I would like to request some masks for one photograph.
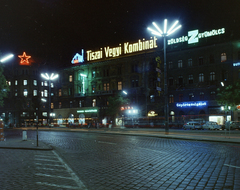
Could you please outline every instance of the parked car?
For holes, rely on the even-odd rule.
[[[215,130],[219,130],[223,128],[221,126],[216,123],[218,122],[209,121],[205,123],[202,127],[204,129]]]
[[[192,121],[191,121],[189,122],[188,122],[183,125],[183,129],[185,130],[187,129],[191,129],[194,130],[192,129],[197,129],[201,130],[202,129],[202,125],[200,123]]]
[[[230,130],[240,129],[240,122],[238,121],[229,121],[225,123],[225,129],[229,130],[229,126],[230,128]]]

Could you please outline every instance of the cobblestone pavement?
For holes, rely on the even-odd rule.
[[[159,190],[170,189],[223,189],[240,190],[240,145],[219,143],[166,139],[150,137],[145,137],[86,133],[68,132],[40,131],[39,136],[40,140],[53,146],[55,150],[53,151],[8,150],[0,149],[0,155],[5,157],[1,171],[0,179],[5,178],[4,184],[7,188],[14,182],[16,189],[22,189],[20,187],[28,187],[24,189],[69,189],[73,188],[95,190],[132,189],[138,189],[142,190],[149,189]],[[66,165],[63,170],[49,172],[43,168],[51,168],[47,166],[37,166],[36,162],[51,164],[43,160],[48,158],[53,159],[52,164],[58,165],[60,158],[60,164]],[[28,131],[28,138],[35,139],[35,131]],[[47,175],[67,177],[64,180]],[[52,167],[59,169],[57,165]],[[18,169],[15,169],[15,164]]]

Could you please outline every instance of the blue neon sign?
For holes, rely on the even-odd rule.
[[[206,106],[207,104],[207,102],[186,102],[182,103],[176,103],[176,106],[179,107],[197,107]]]
[[[240,66],[240,62],[236,63],[233,63],[234,68],[236,66]]]
[[[82,48],[82,55],[81,55],[78,53],[76,53],[71,62],[72,64],[83,63],[84,61],[84,51]]]

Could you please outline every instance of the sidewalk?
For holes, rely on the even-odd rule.
[[[231,143],[240,144],[240,131],[225,131],[210,131],[206,130],[202,131],[170,129],[167,135],[164,129],[154,129],[132,128],[98,128],[100,129],[93,128],[87,129],[89,128],[61,128],[63,127],[53,128],[39,127],[39,131],[53,131],[72,132],[95,133],[108,134],[125,135],[138,136],[155,137],[160,138],[179,139],[184,140],[205,141],[214,142],[227,143]],[[6,138],[5,141],[0,141],[0,148],[15,149],[43,150],[52,150],[52,147],[49,146],[40,141],[38,143],[38,147],[36,140],[28,140],[24,141],[20,138],[16,139]],[[36,128],[34,127],[29,127],[25,128],[6,129],[9,130],[23,130],[21,131],[34,130],[35,132]]]

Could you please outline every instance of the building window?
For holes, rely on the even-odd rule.
[[[44,90],[44,97],[48,97],[48,91],[46,90]]]
[[[73,104],[71,100],[70,103],[70,108],[72,108]]]
[[[62,96],[62,90],[60,88],[58,94],[60,96]]]
[[[182,102],[183,100],[183,94],[179,94],[179,102]]]
[[[172,69],[173,67],[173,62],[171,60],[169,63],[169,69]]]
[[[79,107],[82,107],[82,101],[80,99],[79,103]]]
[[[192,65],[192,59],[190,59],[192,58],[188,59],[188,66],[191,67]]]
[[[44,86],[48,86],[48,82],[46,81],[44,81]]]
[[[37,96],[37,90],[33,90],[33,96]]]
[[[51,102],[51,109],[54,109],[54,103]]]
[[[17,94],[19,93],[15,92],[15,96],[19,95]]]
[[[216,96],[215,98],[215,91],[212,91],[210,95],[211,100],[215,100]]]
[[[215,81],[215,72],[210,72],[210,81]]]
[[[47,117],[47,112],[42,112],[42,116]]]
[[[118,90],[122,90],[122,82],[120,80],[118,83]]]
[[[36,86],[37,86],[37,80],[33,80],[33,85]]]
[[[178,68],[182,68],[183,66],[182,60],[178,60]]]
[[[95,93],[96,85],[97,84],[92,84],[92,93]]]
[[[194,96],[193,92],[192,94],[191,92],[189,95],[189,101],[193,100]]]
[[[107,83],[107,91],[109,91],[109,83]]]
[[[205,74],[201,73],[199,75],[199,82],[204,82],[204,75]]]
[[[227,59],[226,53],[221,53],[221,62],[225,62]]]
[[[131,67],[132,74],[133,73],[137,73],[138,71],[138,65],[137,64],[133,64]]]
[[[109,83],[104,83],[104,91],[109,91]]]
[[[183,76],[179,76],[178,79],[178,83],[179,85],[183,85]]]
[[[154,95],[150,95],[150,101],[151,103],[155,102],[155,100]]]
[[[189,75],[189,84],[193,84],[193,75]]]
[[[174,103],[174,96],[173,95],[169,95],[169,103]]]
[[[169,80],[169,86],[173,86],[173,77],[170,77]]]
[[[203,57],[199,57],[199,65],[203,65]]]
[[[27,97],[28,96],[28,92],[27,89],[24,89],[23,94],[24,97]]]
[[[69,75],[69,82],[72,82],[73,80],[73,79],[72,75]]]
[[[209,63],[211,64],[215,62],[214,57],[214,55],[210,55],[209,58]]]
[[[59,108],[62,108],[62,104],[63,103],[59,102]]]
[[[92,71],[92,78],[95,78],[96,76],[96,72],[94,71]]]
[[[200,100],[204,100],[204,92],[200,92]]]
[[[23,85],[26,86],[27,84],[27,80],[23,80]]]
[[[15,85],[18,85],[18,81],[16,79],[15,81]]]
[[[73,95],[73,88],[69,88],[69,94],[70,96]]]
[[[96,107],[96,99],[93,99],[92,102],[92,107]]]

